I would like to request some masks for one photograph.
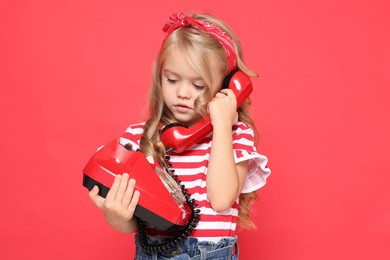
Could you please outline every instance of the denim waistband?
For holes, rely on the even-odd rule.
[[[150,255],[143,251],[140,244],[137,234],[135,237],[136,247],[136,259],[202,259],[211,259],[218,256],[227,255],[234,255],[238,258],[238,252],[237,237],[229,237],[223,238],[219,241],[217,243],[205,241],[198,241],[198,238],[190,237],[184,240],[183,244],[177,247],[177,249],[168,254],[158,255],[156,254]],[[153,241],[151,240],[148,242],[153,243]],[[225,259],[231,259],[230,257]]]

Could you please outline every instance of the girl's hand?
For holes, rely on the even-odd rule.
[[[91,199],[99,209],[101,209],[104,214],[106,220],[109,225],[113,228],[120,231],[127,233],[133,231],[133,225],[129,223],[133,218],[134,212],[139,200],[140,193],[136,189],[134,192],[135,182],[134,178],[129,180],[129,175],[125,173],[126,174],[120,175],[116,175],[114,182],[105,199],[98,195],[99,189],[96,185],[89,193]]]
[[[238,121],[237,105],[237,101],[234,92],[230,89],[223,89],[217,93],[213,100],[208,104],[208,109],[210,114],[212,126],[215,127],[222,125],[224,126],[228,123],[230,127],[231,126]]]

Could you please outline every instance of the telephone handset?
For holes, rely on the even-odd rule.
[[[180,153],[184,151],[194,144],[202,140],[207,135],[212,132],[212,126],[211,122],[210,115],[208,115],[192,126],[188,127],[181,123],[174,123],[166,125],[162,130],[161,140],[167,149],[171,149],[176,152]],[[247,75],[240,71],[233,71],[225,78],[221,88],[227,88],[232,89],[237,99],[237,108],[248,98],[253,89],[253,87],[250,79]]]

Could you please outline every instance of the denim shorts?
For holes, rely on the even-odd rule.
[[[207,259],[220,260],[234,260],[238,259],[238,253],[237,237],[228,237],[222,239],[216,243],[204,241],[199,242],[196,238],[190,237],[186,239],[182,245],[177,248],[174,252],[169,255],[160,255],[155,253],[151,255],[142,250],[138,237],[136,234],[135,239],[136,247],[135,260],[163,260],[167,259],[180,260],[203,260]]]

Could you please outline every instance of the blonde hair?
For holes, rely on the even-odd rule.
[[[220,42],[208,33],[193,27],[181,27],[171,33],[158,55],[154,65],[151,88],[149,95],[149,118],[145,124],[145,130],[140,142],[140,147],[144,154],[153,156],[161,165],[165,165],[164,158],[166,152],[164,146],[160,140],[160,135],[161,125],[165,125],[170,123],[175,122],[173,115],[165,105],[162,97],[161,82],[161,72],[165,59],[171,50],[179,47],[185,54],[188,61],[202,78],[205,82],[206,87],[204,91],[195,101],[195,108],[198,113],[202,115],[206,114],[207,103],[213,99],[210,88],[214,80],[210,64],[211,58],[222,74],[227,75],[228,71],[228,64],[225,52]],[[197,20],[207,21],[217,26],[223,30],[231,37],[235,44],[235,49],[237,57],[237,68],[252,78],[259,75],[248,68],[243,61],[241,45],[237,38],[229,27],[222,21],[210,15],[204,14],[199,14],[195,15],[188,15]],[[255,226],[250,217],[251,207],[258,195],[254,192],[250,193],[242,193],[240,197],[238,222],[241,228],[253,228]],[[255,135],[255,141],[257,145],[257,131],[249,113],[250,103],[249,99],[242,104],[238,110],[239,120],[248,124],[253,128]]]

